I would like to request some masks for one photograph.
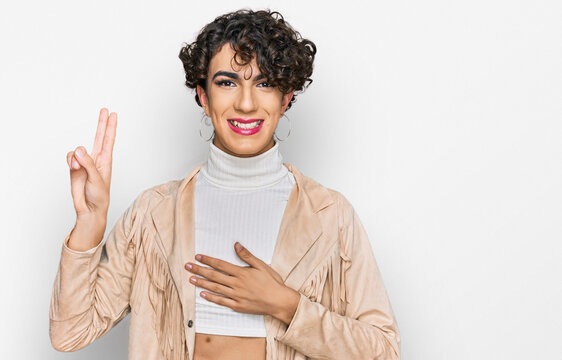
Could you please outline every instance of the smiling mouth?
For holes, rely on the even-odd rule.
[[[229,123],[238,128],[245,129],[252,129],[257,127],[265,120],[258,120],[248,123],[243,123],[233,120],[226,120],[230,122]]]

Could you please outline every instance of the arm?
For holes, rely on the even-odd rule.
[[[305,295],[301,294],[295,313],[284,334],[276,339],[311,358],[328,359],[400,359],[400,339],[399,330],[365,230],[359,218],[347,200],[340,193],[338,202],[340,223],[342,230],[343,250],[351,261],[351,265],[346,272],[344,285],[348,302],[344,316],[330,311],[320,303],[310,301]]]
[[[72,234],[67,235],[64,240],[57,274],[54,282],[50,306],[50,337],[53,347],[59,351],[73,351],[81,349],[106,333],[130,312],[129,301],[132,277],[135,263],[136,229],[140,220],[137,215],[138,199],[122,214],[109,234],[105,243],[101,242],[91,250],[77,251],[67,247],[67,242]]]

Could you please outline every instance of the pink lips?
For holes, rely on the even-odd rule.
[[[257,121],[263,119],[250,119],[234,118],[232,118],[227,120],[230,120],[235,121],[243,123],[249,123]]]
[[[261,128],[264,122],[263,119],[248,119],[234,118],[232,119],[227,119],[229,120],[236,121],[242,123],[251,123],[256,121],[261,120],[260,124],[256,127],[251,129],[245,129],[239,128],[235,126],[229,121],[227,121],[231,129],[235,132],[242,135],[252,135],[260,131]]]

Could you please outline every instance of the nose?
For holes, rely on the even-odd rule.
[[[246,113],[250,113],[256,110],[257,106],[257,102],[255,98],[255,95],[251,86],[243,86],[240,90],[236,99],[235,104],[236,109],[242,112]]]

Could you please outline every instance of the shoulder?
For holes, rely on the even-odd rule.
[[[330,234],[329,238],[338,238],[339,242],[340,255],[344,261],[350,262],[354,256],[365,256],[364,252],[371,249],[367,234],[353,206],[347,197],[341,191],[325,186],[310,178],[303,176],[303,180],[304,187],[315,192],[324,192],[330,199],[329,206],[325,206],[318,213],[322,219],[324,231],[326,231]]]
[[[175,179],[159,184],[155,185],[145,190],[151,196],[159,197],[174,196],[176,195],[179,189],[183,179]]]
[[[346,196],[339,191],[332,189],[328,189],[334,198],[337,215],[338,223],[338,227],[344,231],[353,223],[355,214],[355,210],[353,206]]]
[[[340,254],[345,261],[350,261],[354,258],[360,257],[364,259],[369,256],[373,256],[372,249],[368,235],[364,226],[353,206],[347,197],[339,191],[330,188],[326,188],[334,200],[334,212],[336,215],[337,228],[339,233],[340,245]]]
[[[353,206],[344,194],[338,190],[328,187],[324,185],[310,177],[300,174],[303,180],[304,188],[307,193],[323,193],[333,201],[334,205],[346,211],[349,211],[353,209]]]
[[[152,186],[144,189],[138,193],[131,206],[134,210],[143,212],[148,211],[152,208],[156,206],[160,201],[167,197],[176,197],[183,179],[174,179],[169,181]]]
[[[349,200],[340,191],[330,188],[326,188],[329,193],[334,200],[338,208],[340,208],[344,210],[349,211],[353,209],[353,207]]]
[[[338,219],[339,228],[347,224],[353,219],[354,209],[351,203],[345,195],[340,191],[326,186],[322,184],[310,177],[300,174],[303,184],[303,188],[312,201],[318,204],[322,203],[323,205],[317,205],[316,210],[322,210],[323,208],[330,209],[335,213]]]

